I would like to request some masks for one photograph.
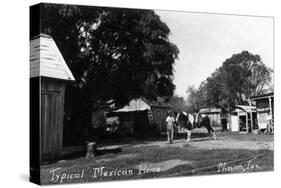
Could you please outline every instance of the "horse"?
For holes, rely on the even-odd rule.
[[[176,119],[176,123],[186,130],[187,134],[187,137],[186,142],[189,142],[191,139],[191,135],[192,129],[197,128],[199,128],[203,126],[207,129],[208,133],[209,133],[210,139],[216,139],[216,136],[212,127],[211,128],[210,119],[207,115],[201,115],[200,113],[194,114],[189,114],[185,112],[179,112],[177,115]]]
[[[200,114],[202,113],[193,114],[195,115],[194,123],[194,127],[195,125],[198,129],[199,128],[203,126],[206,128],[209,134],[210,139],[214,139],[215,141],[216,137],[216,136],[210,122],[210,117],[209,119],[208,115]]]
[[[187,138],[186,140],[188,143],[191,139],[191,131],[194,127],[193,128],[194,124],[194,116],[191,114],[189,114],[185,112],[182,111],[178,113],[176,117],[176,124],[180,126],[180,127],[185,129],[187,134]]]

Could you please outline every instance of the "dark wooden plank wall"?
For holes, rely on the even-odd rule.
[[[153,117],[153,123],[156,123],[157,124],[160,131],[161,132],[166,131],[166,123],[165,123],[167,116],[167,112],[171,109],[169,108],[155,107],[151,107],[151,109]]]
[[[59,80],[46,78],[42,78],[41,81],[41,149],[42,161],[52,161],[58,159],[60,155],[62,150],[63,134],[63,126],[64,106],[65,84],[63,81]]]
[[[40,89],[39,91],[40,85],[40,81],[39,77],[34,77],[36,78],[30,78],[30,130],[30,160],[30,181],[37,184],[40,184],[40,125],[40,104]]]

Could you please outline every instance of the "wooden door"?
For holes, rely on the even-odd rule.
[[[52,160],[56,158],[58,156],[62,146],[61,141],[61,135],[60,130],[61,132],[62,127],[60,119],[62,118],[60,112],[59,96],[60,92],[44,92],[42,93],[41,94],[41,153],[42,157],[48,160]]]
[[[236,115],[231,115],[231,131],[234,132],[238,132],[239,130],[238,116]]]

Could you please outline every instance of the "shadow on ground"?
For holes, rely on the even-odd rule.
[[[150,148],[155,148],[160,146],[158,145],[163,145],[163,147],[169,147],[175,145],[170,145],[166,143],[167,139],[165,134],[163,134],[158,137],[149,138],[143,139],[139,139],[130,137],[124,138],[117,140],[107,140],[101,143],[97,143],[98,150],[96,154],[97,158],[103,158],[104,155],[107,158],[113,157],[117,154],[123,154],[135,152],[135,153],[142,152],[143,147],[150,151]],[[256,141],[262,142],[264,141],[269,142],[273,141],[273,136],[253,135],[247,135],[224,133],[217,133],[218,135],[217,140],[230,139],[237,139],[238,142],[247,140],[251,142],[251,141],[258,142]],[[61,161],[74,160],[80,158],[82,161],[86,153],[86,145],[82,146],[74,147],[68,147],[64,148],[63,154],[60,160]],[[198,132],[194,131],[192,135],[192,142],[197,143],[203,142],[205,146],[205,141],[209,140],[209,134],[204,129],[202,132]],[[183,144],[185,149],[201,149],[189,143],[185,143],[184,140],[186,137],[186,133],[181,133],[177,135],[174,144]],[[57,161],[49,162],[43,164],[43,165],[56,163]],[[209,144],[206,141],[206,145]],[[246,145],[243,149],[245,149]],[[251,147],[251,145],[248,146]]]

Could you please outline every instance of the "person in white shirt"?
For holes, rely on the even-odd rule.
[[[168,117],[166,119],[167,136],[168,140],[169,143],[173,143],[173,129],[175,121],[174,117],[173,117],[171,112],[168,112]]]

